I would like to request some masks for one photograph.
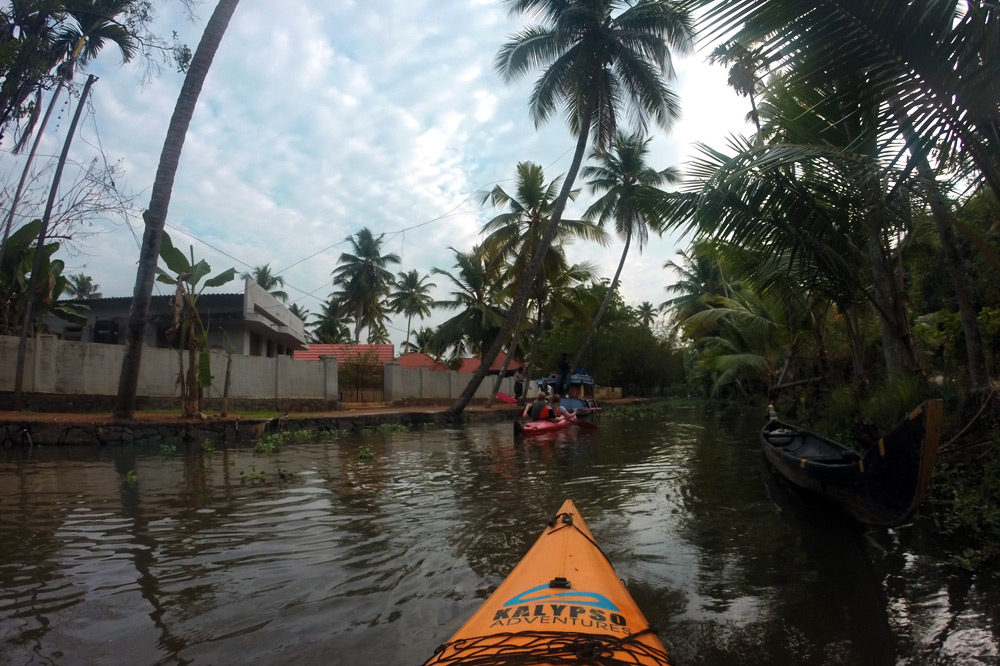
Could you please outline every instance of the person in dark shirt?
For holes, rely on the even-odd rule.
[[[534,401],[525,407],[521,416],[525,419],[533,421],[547,419],[549,416],[549,407],[544,393],[540,391],[536,396]]]
[[[556,395],[564,396],[568,390],[569,378],[571,370],[571,366],[569,362],[567,353],[563,353],[560,361],[558,365],[558,374],[556,388]]]

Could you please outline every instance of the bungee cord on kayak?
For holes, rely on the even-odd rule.
[[[655,634],[655,630],[648,627],[622,638],[581,633],[531,631],[506,633],[456,640],[439,646],[424,666],[524,666],[542,664],[584,666],[633,666],[652,663],[668,665],[668,656],[665,651],[635,640],[645,634]],[[448,656],[438,656],[447,651]]]

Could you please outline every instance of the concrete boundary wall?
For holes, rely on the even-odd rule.
[[[125,347],[120,345],[65,341],[50,335],[42,335],[28,341],[23,390],[27,393],[66,395],[112,396],[116,394]],[[331,356],[321,357],[319,361],[297,361],[288,356],[260,357],[234,355],[232,359],[230,397],[234,399],[324,400],[330,402],[339,402],[338,359]],[[436,372],[425,369],[405,369],[395,362],[385,365],[384,400],[388,402],[415,400],[457,400],[473,375],[453,372]],[[142,397],[178,397],[179,356],[175,350],[146,347],[143,353],[138,395]],[[18,337],[0,336],[0,391],[13,391],[17,356]],[[227,355],[214,349],[211,355],[212,385],[204,392],[207,399],[221,398],[224,389]],[[490,396],[496,377],[488,376],[479,387],[474,397],[484,399]],[[507,376],[502,383],[500,391],[513,396],[513,379]]]
[[[25,393],[111,396],[116,395],[125,346],[60,340],[54,336],[43,335],[28,341],[23,386]],[[318,399],[335,401],[339,399],[337,358],[326,357],[319,362],[294,361],[290,356],[256,357],[233,355],[232,362],[230,396],[235,399]],[[179,397],[177,379],[180,367],[180,357],[175,350],[146,347],[143,351],[141,370],[137,394],[144,397]],[[18,337],[0,336],[0,391],[13,391],[16,368]],[[214,349],[211,355],[212,384],[205,392],[207,398],[217,398],[223,395],[227,361],[226,353]],[[186,368],[187,354],[183,358]]]

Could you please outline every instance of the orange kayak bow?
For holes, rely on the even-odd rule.
[[[665,650],[590,532],[572,501],[566,500],[532,548],[499,587],[446,644],[439,647],[425,665],[473,666],[578,664],[670,666]]]

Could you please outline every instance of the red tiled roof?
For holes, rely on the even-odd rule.
[[[410,369],[426,368],[435,371],[445,372],[450,370],[447,366],[441,362],[436,360],[428,354],[424,353],[407,353],[397,359],[399,363],[403,368]]]
[[[461,366],[456,372],[467,374],[474,373],[480,366],[481,362],[481,358],[463,358]],[[491,366],[490,373],[499,373],[506,358],[505,352],[500,352]],[[522,364],[517,360],[512,358],[507,368],[507,375],[513,374]]]
[[[320,356],[328,355],[337,357],[341,363],[360,358],[366,362],[372,362],[382,365],[393,360],[394,356],[393,344],[360,344],[356,345],[350,344],[310,344],[306,350],[294,350],[294,360],[318,360]]]

